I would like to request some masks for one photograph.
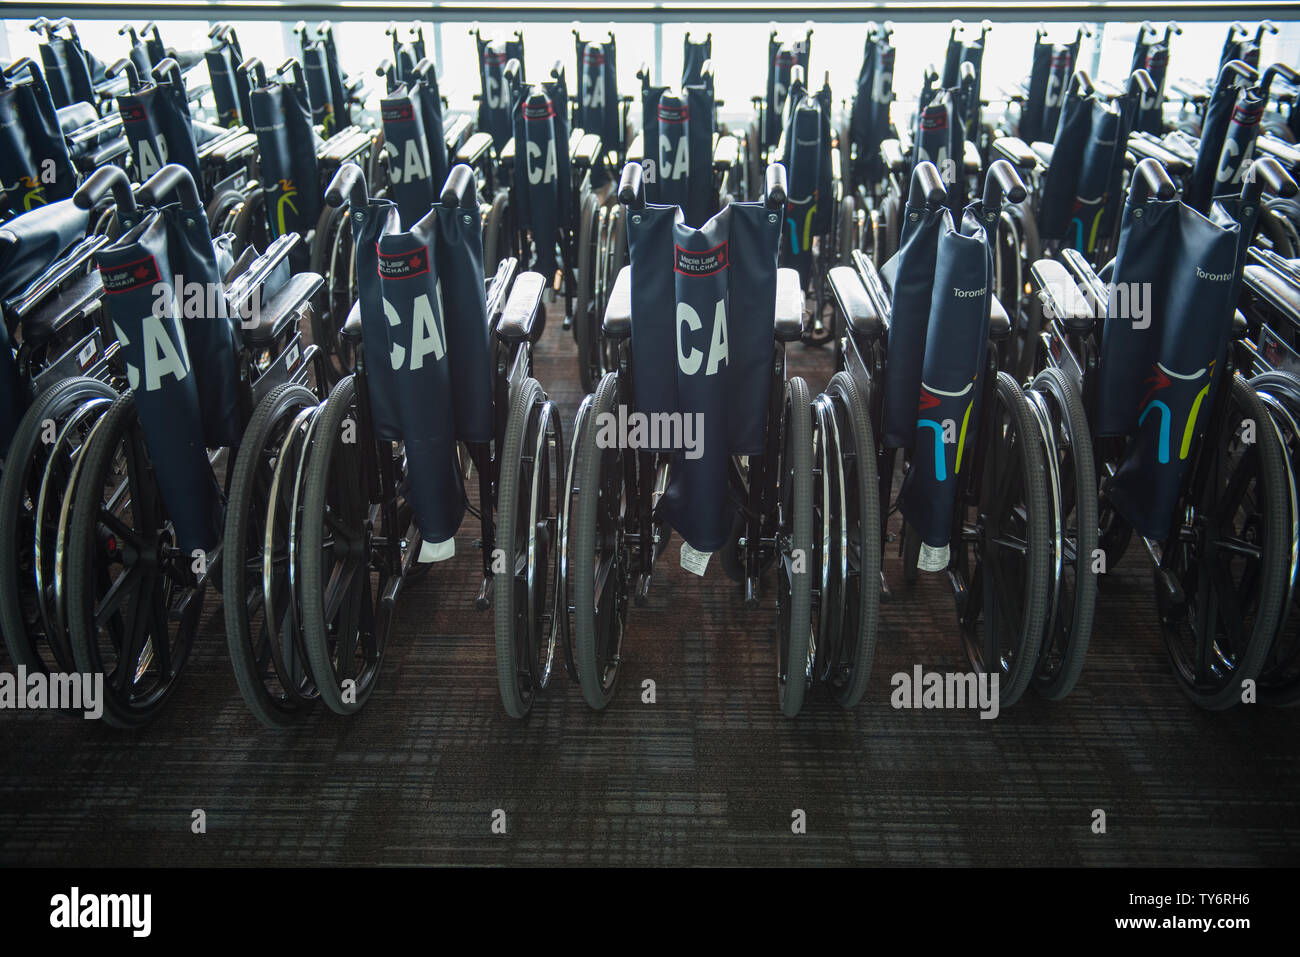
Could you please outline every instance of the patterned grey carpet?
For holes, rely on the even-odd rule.
[[[195,655],[166,712],[145,731],[125,735],[101,724],[46,713],[0,712],[0,864],[89,865],[711,864],[1278,865],[1300,863],[1300,713],[1249,707],[1208,715],[1186,700],[1172,678],[1157,629],[1148,570],[1135,553],[1113,570],[1099,603],[1097,628],[1084,677],[1071,698],[1055,704],[1030,696],[995,720],[979,720],[975,712],[892,710],[888,676],[913,669],[965,670],[947,583],[933,575],[884,606],[882,638],[868,699],[852,714],[819,697],[795,723],[780,717],[775,691],[775,601],[749,614],[716,562],[702,582],[666,561],[647,608],[632,609],[621,690],[605,714],[592,713],[562,675],[526,725],[509,720],[498,701],[490,616],[473,610],[478,560],[467,521],[455,560],[404,592],[381,683],[362,714],[347,720],[321,709],[288,735],[266,732],[245,709],[229,671],[219,608],[211,597]],[[572,341],[552,315],[537,368],[570,421],[578,400]],[[794,347],[790,365],[817,390],[830,374],[830,354]],[[645,677],[657,682],[657,704],[642,705],[638,691]],[[207,834],[191,834],[191,814],[206,811]],[[807,833],[791,833],[795,809],[806,812]],[[1091,830],[1095,808],[1106,811],[1106,834]],[[891,550],[885,569],[897,584],[902,568]],[[496,809],[505,811],[506,834],[492,833]]]

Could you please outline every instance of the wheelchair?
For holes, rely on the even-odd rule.
[[[880,212],[888,180],[882,152],[883,143],[899,136],[890,118],[890,106],[897,97],[892,88],[896,52],[892,42],[893,26],[888,21],[881,25],[868,22],[864,53],[846,123],[838,132],[839,160],[844,186],[838,210],[839,261],[848,264],[854,250],[861,250],[881,265],[888,259],[883,248],[884,234]]]
[[[649,70],[643,66],[636,75],[641,82],[641,126],[626,150],[627,161],[644,165],[642,186],[648,202],[681,206],[689,223],[701,224],[745,192],[744,136],[731,133],[718,123],[712,63],[706,60],[688,70],[699,82],[677,90],[651,84]],[[584,223],[590,236],[594,231],[596,247],[592,253],[595,290],[591,308],[577,311],[588,316],[589,323],[576,323],[581,381],[585,391],[592,391],[605,373],[617,368],[617,354],[611,340],[599,334],[598,319],[607,312],[617,278],[628,261],[628,239],[625,203],[599,205],[594,222]],[[711,47],[711,37],[698,44],[687,36],[688,59]],[[579,228],[579,275],[587,246]]]
[[[953,224],[941,175],[933,163],[923,160],[912,173],[905,213],[907,224],[898,256],[880,271],[861,250],[853,254],[854,265],[832,268],[829,282],[837,303],[837,372],[828,391],[814,403],[836,415],[835,442],[854,434],[856,484],[848,469],[836,469],[832,446],[819,461],[833,478],[822,494],[822,536],[839,542],[839,552],[858,568],[857,588],[848,591],[864,606],[879,599],[880,533],[895,506],[903,515],[904,583],[915,582],[919,570],[945,572],[953,587],[964,651],[974,670],[998,676],[1001,706],[1013,705],[1031,685],[1052,607],[1053,565],[1064,557],[1052,524],[1061,507],[1034,402],[1000,366],[1000,346],[1011,334],[1010,318],[992,293],[993,253],[1005,203],[1023,200],[1024,187],[1010,163],[994,161],[986,176],[982,200],[970,205],[959,227]],[[837,647],[859,648],[870,639],[839,631],[822,640],[840,668],[846,656]],[[907,465],[896,505],[891,505],[898,450],[905,450]],[[1063,695],[1069,687],[1054,687],[1051,696]]]
[[[1076,70],[1067,85],[1054,143],[1036,142],[1028,145],[1017,137],[1003,136],[991,141],[991,154],[1012,164],[1027,184],[1029,196],[1020,206],[1006,206],[995,262],[995,285],[1013,317],[1013,334],[1006,347],[1006,366],[1020,382],[1027,382],[1034,371],[1040,332],[1038,303],[1033,299],[1031,282],[1025,272],[1026,264],[1062,248],[1074,248],[1099,267],[1113,257],[1118,238],[1125,172],[1145,150],[1131,134],[1142,103],[1156,94],[1156,86],[1143,68],[1133,71],[1124,90],[1099,90],[1086,71]],[[1159,158],[1176,165],[1176,157],[1160,149]]]
[[[498,678],[504,706],[512,717],[524,718],[550,679],[558,639],[552,552],[557,539],[564,450],[558,412],[531,374],[532,348],[541,327],[542,275],[518,272],[517,262],[506,260],[486,283],[481,266],[481,226],[473,172],[465,165],[454,166],[434,208],[404,231],[392,201],[370,197],[361,168],[347,163],[325,191],[328,204],[349,209],[362,292],[342,331],[355,348],[356,371],[338,381],[325,401],[309,412],[286,409],[255,467],[272,490],[266,511],[231,509],[227,533],[246,556],[246,572],[227,564],[228,590],[254,599],[227,605],[228,637],[245,645],[239,657],[260,663],[256,673],[247,669],[240,685],[258,717],[275,727],[292,721],[315,696],[338,714],[358,711],[374,689],[391,631],[394,608],[404,583],[455,554],[455,534],[467,510],[481,520],[483,582],[475,603],[483,611],[494,604]],[[475,471],[478,478],[477,509],[464,489]],[[257,607],[260,625],[239,621],[246,607]],[[249,644],[262,633],[281,653]]]
[[[238,249],[251,242],[263,248],[269,241],[295,232],[304,242],[296,247],[291,265],[294,271],[309,271],[323,277],[322,308],[313,312],[312,342],[321,349],[335,379],[351,370],[352,358],[346,342],[339,340],[337,330],[354,300],[357,284],[346,215],[322,203],[323,185],[347,162],[371,164],[378,137],[358,124],[346,123],[331,110],[325,113],[338,131],[325,138],[323,128],[314,124],[315,109],[310,98],[310,85],[301,63],[290,57],[270,79],[260,59],[252,56],[239,65],[238,74],[249,90],[250,121],[258,143],[256,182],[242,204],[232,226]]]
[[[745,138],[746,154],[745,183],[756,188],[764,183],[763,175],[769,161],[784,162],[785,155],[778,147],[787,122],[787,103],[795,81],[794,69],[798,68],[803,79],[808,76],[813,31],[809,28],[804,37],[789,43],[780,40],[775,29],[769,35],[767,49],[767,75],[764,95],[751,96],[754,116],[747,129]],[[801,83],[806,87],[806,79]]]
[[[139,727],[155,717],[173,691],[191,649],[206,590],[223,558],[221,528],[234,452],[256,407],[304,388],[316,360],[314,346],[304,346],[298,326],[322,280],[306,272],[289,277],[288,256],[299,237],[283,236],[260,258],[250,248],[236,261],[213,244],[196,185],[185,167],[170,163],[132,194],[121,171],[110,167],[90,179],[74,198],[84,208],[95,205],[97,191],[113,190],[124,233],[95,251],[106,309],[127,387],[103,407],[67,478],[55,533],[54,602],[77,671],[105,675],[105,720],[115,727]],[[220,483],[216,473],[224,467],[228,480]]]
[[[33,672],[71,672],[75,666],[53,605],[55,536],[64,487],[92,426],[125,384],[124,371],[114,359],[119,347],[107,330],[102,308],[103,288],[92,262],[94,253],[109,241],[103,234],[87,234],[93,217],[69,198],[42,205],[0,225],[0,307],[4,321],[0,329],[0,389],[4,394],[4,418],[0,423],[0,569],[0,629],[12,660]],[[129,188],[122,177],[123,194],[129,197]]]
[[[1095,471],[1076,466],[1072,484],[1080,501],[1097,497],[1099,555],[1112,570],[1135,532],[1151,559],[1162,635],[1179,685],[1197,705],[1222,710],[1244,699],[1243,685],[1260,677],[1280,626],[1294,574],[1293,483],[1287,472],[1287,451],[1264,396],[1247,382],[1238,363],[1247,325],[1235,318],[1239,287],[1265,181],[1286,192],[1277,165],[1256,164],[1239,197],[1220,202],[1212,220],[1175,199],[1175,185],[1156,160],[1141,160],[1130,184],[1116,260],[1104,270],[1105,284],[1077,250],[1064,250],[1060,261],[1040,260],[1030,270],[1052,320],[1043,334],[1044,376],[1072,384],[1087,422],[1056,420],[1057,446],[1090,447]],[[1150,288],[1145,326],[1131,323],[1133,287],[1145,283]],[[1172,249],[1186,250],[1176,262],[1169,259]]]
[[[624,169],[618,194],[628,217],[632,264],[620,270],[603,320],[603,333],[619,360],[579,408],[564,493],[559,590],[574,671],[588,706],[603,710],[613,698],[621,665],[629,602],[645,603],[658,560],[674,527],[683,537],[682,564],[701,576],[715,550],[728,574],[742,586],[747,608],[760,607],[763,574],[777,568],[778,696],[784,714],[797,715],[813,682],[820,596],[814,506],[816,426],[805,381],[785,374],[785,345],[801,339],[805,308],[796,272],[775,266],[786,191],[782,166],[771,164],[763,203],[731,203],[699,228],[693,228],[679,207],[647,204],[643,166],[632,161]],[[652,425],[639,440],[619,435],[618,421],[639,415]],[[686,421],[708,416],[696,447],[689,450]],[[677,313],[657,307],[668,295],[678,302]],[[680,340],[667,329],[681,322]]]
[[[141,182],[153,176],[165,165],[176,164],[186,168],[199,189],[213,236],[234,233],[237,253],[254,238],[250,231],[255,220],[248,202],[256,197],[255,173],[257,137],[244,126],[226,128],[193,119],[184,77],[176,60],[168,58],[154,68],[148,79],[141,78],[132,59],[124,58],[110,68],[111,75],[125,74],[128,88],[115,98],[124,134],[129,142],[133,173]]]
[[[29,58],[22,58],[0,72],[0,194],[0,218],[14,217],[46,204],[69,198],[82,179],[101,166],[125,163],[129,148],[116,117],[100,119],[92,106],[82,102],[56,108],[40,67]]]
[[[833,339],[833,303],[827,288],[827,272],[840,261],[843,243],[837,231],[845,225],[838,214],[844,198],[839,152],[833,138],[832,97],[828,82],[816,94],[806,90],[802,68],[795,66],[792,70],[784,125],[775,152],[788,173],[789,191],[786,215],[787,233],[781,246],[781,264],[797,269],[802,287],[815,303],[812,317],[806,328],[804,342],[821,346]]]

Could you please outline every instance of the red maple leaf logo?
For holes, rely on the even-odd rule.
[[[134,270],[134,275],[139,279],[145,279],[148,275],[148,268],[142,265]]]
[[[413,269],[418,268],[421,264],[421,258],[417,255],[410,258],[409,264]]]
[[[1159,368],[1155,368],[1155,374],[1145,379],[1143,384],[1150,384],[1150,389],[1139,404],[1139,409],[1145,408],[1155,393],[1160,390],[1171,386],[1171,380]]]

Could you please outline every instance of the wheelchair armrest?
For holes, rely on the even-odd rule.
[[[354,302],[348,313],[346,320],[340,330],[340,334],[343,339],[354,345],[360,344],[362,340],[362,333],[360,301]]]
[[[888,139],[883,141],[880,146],[880,153],[888,172],[901,174],[905,168],[906,162],[905,155],[898,139]]]
[[[992,148],[998,158],[1003,158],[1007,160],[1023,174],[1030,172],[1037,166],[1038,160],[1037,155],[1019,137],[1003,136],[992,141]]]
[[[504,165],[513,164],[516,156],[516,144],[513,136],[506,141],[502,147],[499,154],[499,160]]]
[[[1036,141],[1030,144],[1030,149],[1044,166],[1050,166],[1054,149],[1054,144],[1050,142]]]
[[[1162,165],[1171,176],[1183,176],[1191,171],[1191,164],[1156,141],[1140,135],[1135,135],[1130,137],[1126,145],[1126,166],[1133,168],[1144,158],[1153,158]]]
[[[43,303],[22,318],[21,323],[23,342],[30,347],[40,347],[54,340],[69,322],[86,314],[103,296],[102,284],[98,270],[93,270],[79,278],[65,289]]]
[[[469,119],[466,115],[462,114],[449,119],[444,128],[445,140],[450,150],[455,151],[466,139],[469,134],[471,125]]]
[[[589,168],[594,165],[602,152],[602,141],[599,135],[588,133],[581,136],[571,154],[572,161],[576,169]]]
[[[262,306],[256,315],[240,322],[244,341],[251,346],[260,346],[274,341],[283,331],[287,324],[295,318],[301,306],[313,297],[323,284],[323,278],[316,273],[302,272],[294,275]]]
[[[1104,314],[1108,305],[1108,290],[1090,264],[1078,250],[1068,247],[1061,250],[1061,261],[1079,287],[1095,301],[1098,314]]]
[[[534,339],[534,331],[541,304],[542,293],[546,286],[546,279],[539,273],[528,271],[521,274],[516,278],[496,328],[497,337],[505,342],[516,343]]]
[[[968,139],[964,141],[963,152],[963,160],[964,172],[968,175],[978,175],[983,165],[977,145],[972,141]]]
[[[486,284],[486,311],[490,328],[494,326],[502,313],[519,267],[519,260],[514,257],[507,257],[498,263],[497,271]]]
[[[1275,158],[1288,172],[1300,168],[1300,148],[1275,137],[1261,135],[1256,139],[1255,148],[1258,153]]]
[[[218,163],[226,163],[258,149],[257,137],[245,127],[237,127],[199,147],[198,152],[200,159],[211,159]]]
[[[1039,290],[1040,300],[1049,316],[1060,320],[1068,332],[1086,334],[1094,328],[1096,316],[1094,309],[1067,270],[1059,261],[1044,259],[1031,264],[1032,280]]]
[[[350,126],[333,135],[319,146],[317,153],[318,159],[337,166],[355,158],[370,145],[370,137],[358,127]]]
[[[713,166],[716,171],[723,171],[738,167],[740,160],[740,146],[739,141],[734,135],[725,135],[717,138],[713,153]]]
[[[883,336],[886,327],[884,319],[880,314],[853,267],[844,265],[833,267],[828,274],[831,290],[838,307],[845,316],[848,329],[853,336],[868,341],[874,341]]]
[[[455,158],[455,163],[463,163],[473,166],[478,165],[491,148],[493,143],[491,135],[486,132],[476,132],[468,137],[464,143],[458,148]]]
[[[604,334],[611,339],[623,339],[629,337],[631,330],[631,266],[624,266],[620,268],[608,298],[602,324]]]
[[[803,336],[806,301],[797,270],[790,268],[779,268],[777,272],[777,282],[774,333],[776,339],[783,342],[798,342]]]
[[[990,324],[989,339],[993,342],[1001,342],[1006,340],[1010,337],[1012,326],[1010,317],[998,298],[990,293],[989,297],[990,313]]]

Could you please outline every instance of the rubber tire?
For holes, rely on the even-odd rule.
[[[1262,510],[1270,527],[1265,541],[1271,542],[1274,553],[1270,576],[1265,579],[1258,607],[1263,609],[1276,608],[1272,617],[1257,614],[1255,629],[1246,650],[1232,673],[1242,676],[1211,695],[1200,694],[1191,688],[1171,657],[1171,662],[1178,684],[1195,703],[1208,710],[1225,710],[1241,702],[1241,682],[1258,678],[1269,655],[1277,630],[1285,619],[1290,566],[1290,550],[1292,539],[1288,510],[1281,490],[1286,482],[1286,465],[1280,439],[1272,429],[1257,428],[1256,448],[1260,451],[1261,484],[1266,473],[1270,475],[1268,483],[1272,498]],[[1255,423],[1273,423],[1268,410],[1253,388],[1238,374],[1234,374],[1230,384],[1235,404]],[[1162,624],[1162,633],[1167,642],[1171,641],[1166,626]],[[1261,568],[1268,564],[1261,558]],[[1270,436],[1270,440],[1262,441],[1263,436]]]
[[[600,348],[598,327],[602,316],[587,316],[595,307],[596,278],[594,274],[597,260],[596,240],[592,234],[598,227],[599,203],[594,193],[588,193],[583,199],[580,216],[577,287],[573,321],[573,332],[577,346],[579,378],[584,393],[592,392],[596,383],[589,369],[587,358],[594,349]]]
[[[1050,700],[1061,700],[1073,690],[1082,672],[1094,622],[1098,582],[1091,558],[1098,547],[1099,530],[1097,476],[1088,421],[1081,398],[1067,376],[1058,368],[1046,368],[1034,378],[1031,388],[1054,395],[1066,419],[1071,436],[1070,447],[1076,492],[1074,510],[1077,528],[1074,592],[1074,605],[1071,617],[1069,646],[1058,672],[1049,678],[1035,672],[1034,688],[1037,692]],[[1087,477],[1088,486],[1080,485],[1079,476]]]
[[[223,588],[226,637],[235,678],[243,699],[255,716],[268,728],[279,730],[296,725],[309,709],[282,706],[270,698],[260,677],[254,656],[246,617],[237,607],[245,592],[242,557],[248,548],[249,517],[254,507],[254,479],[271,430],[286,410],[303,408],[318,403],[317,395],[305,387],[290,382],[277,387],[259,403],[245,431],[234,465],[223,536]],[[265,514],[266,502],[257,504]]]
[[[793,486],[791,490],[791,549],[802,549],[806,556],[813,556],[812,412],[807,383],[801,377],[793,377],[786,382],[787,397],[791,410],[789,419],[790,443],[793,459]],[[789,632],[778,639],[787,648],[786,661],[801,662],[800,677],[806,674],[811,634],[811,567],[791,581],[790,614]],[[802,709],[807,687],[806,680],[790,681],[780,675],[780,658],[778,653],[778,698],[782,712],[788,717],[795,717]],[[795,582],[802,582],[804,587],[795,587]],[[787,464],[782,460],[782,473]]]
[[[836,700],[843,708],[853,708],[861,701],[870,678],[879,628],[879,610],[881,594],[882,531],[880,527],[879,490],[875,441],[868,411],[869,407],[852,376],[845,370],[832,376],[827,391],[841,396],[849,412],[857,466],[857,488],[860,519],[860,566],[858,588],[858,632],[851,681],[842,688],[834,689]]]
[[[513,718],[522,720],[528,716],[536,697],[536,688],[526,701],[520,691],[516,663],[519,659],[518,638],[515,620],[513,542],[519,474],[518,466],[533,406],[544,400],[543,389],[536,379],[527,377],[511,401],[505,432],[504,447],[499,461],[496,512],[496,547],[508,549],[508,580],[497,582],[494,591],[494,617],[496,660],[499,689],[506,712]],[[543,561],[549,561],[548,554],[543,556]],[[534,463],[534,468],[539,468],[542,463]]]
[[[1003,707],[1010,707],[1025,693],[1033,678],[1045,625],[1051,564],[1048,521],[1049,498],[1038,422],[1019,386],[1008,373],[998,372],[996,387],[1015,417],[1017,430],[1022,438],[1028,518],[1030,525],[1027,547],[1028,576],[1023,627],[1015,650],[1015,663],[1010,673],[1000,678],[1000,700]],[[983,627],[990,627],[986,609]]]
[[[310,670],[322,701],[336,714],[350,715],[362,709],[377,683],[382,664],[383,652],[381,648],[373,680],[364,684],[356,679],[356,701],[345,702],[335,680],[328,642],[324,637],[328,632],[322,602],[313,598],[324,595],[325,584],[319,561],[305,560],[299,568],[301,622]],[[314,432],[313,444],[304,466],[303,515],[323,514],[334,446],[330,438],[339,434],[344,419],[353,408],[356,391],[356,376],[349,375],[340,380],[320,410]],[[305,521],[300,525],[301,543],[299,554],[314,559],[324,546],[314,538],[324,523]],[[313,640],[313,636],[322,636],[322,640]]]
[[[78,595],[93,593],[95,583],[86,581],[87,563],[75,561],[70,557],[68,561],[68,636],[78,670],[83,673],[95,673],[101,670],[86,640],[97,641],[94,625],[84,619],[85,603],[76,600]],[[115,453],[119,442],[106,440],[115,437],[122,423],[137,417],[134,395],[128,392],[117,399],[101,418],[96,430],[96,437],[88,441],[78,462],[79,483],[102,472],[107,464],[105,460]],[[156,717],[174,690],[193,642],[192,632],[186,647],[172,664],[174,673],[162,695],[145,710],[121,710],[107,690],[109,676],[105,676],[105,692],[102,698],[103,720],[111,726],[124,729],[142,726]],[[89,495],[78,495],[75,486],[66,492],[74,497],[69,523],[68,556],[87,554],[95,547],[96,520],[101,497],[99,489],[91,489]],[[202,606],[202,595],[195,595],[192,613],[197,616]]]
[[[49,673],[49,665],[30,644],[18,589],[19,574],[15,544],[11,541],[17,533],[14,524],[21,510],[20,502],[29,491],[22,481],[27,470],[16,465],[16,458],[24,463],[31,460],[41,440],[44,422],[55,407],[67,406],[68,414],[85,401],[97,398],[115,399],[117,395],[107,384],[89,377],[77,377],[56,383],[40,394],[23,416],[10,444],[8,457],[12,464],[0,473],[0,554],[0,632],[12,661],[27,668],[29,672]]]
[[[602,711],[609,703],[617,688],[618,668],[606,688],[596,673],[597,665],[595,599],[595,571],[597,527],[597,498],[589,491],[598,487],[602,454],[606,451],[597,446],[596,437],[599,431],[595,424],[602,413],[613,413],[617,398],[618,382],[616,373],[608,373],[601,380],[596,389],[583,434],[575,445],[577,458],[573,471],[580,491],[576,507],[576,522],[573,532],[574,559],[570,572],[574,595],[574,622],[575,660],[584,699],[591,708]]]

